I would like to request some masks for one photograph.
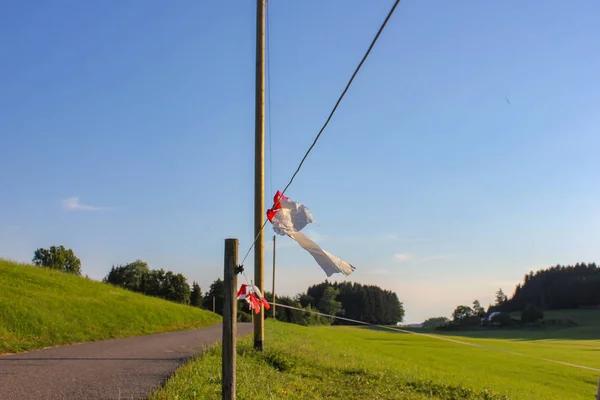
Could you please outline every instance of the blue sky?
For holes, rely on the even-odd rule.
[[[476,298],[487,306],[499,286],[509,293],[527,271],[559,263],[600,260],[600,178],[598,156],[600,145],[600,50],[599,3],[593,0],[532,2],[508,1],[410,1],[402,2],[331,123],[287,194],[310,207],[319,224],[308,231],[325,249],[353,263],[357,269],[348,279],[394,290],[405,304],[408,322],[418,322],[429,316],[449,315],[457,304],[469,304]],[[254,90],[254,2],[128,1],[107,0],[99,2],[51,1],[4,3],[0,18],[0,188],[0,257],[28,262],[36,248],[59,244],[71,247],[82,260],[84,273],[100,280],[113,265],[143,258],[154,268],[172,269],[200,282],[204,290],[222,271],[223,239],[237,236],[244,254],[252,239]],[[270,143],[267,147],[267,198],[284,186],[316,134],[392,3],[342,0],[297,2],[270,0]],[[278,288],[291,296],[326,278],[313,259],[288,238],[278,239]],[[267,261],[266,284],[270,288],[270,266]],[[252,271],[252,256],[245,268]]]

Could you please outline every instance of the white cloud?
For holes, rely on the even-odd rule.
[[[394,261],[397,263],[401,263],[409,260],[410,258],[411,260],[411,256],[410,254],[402,253],[398,253],[394,255]]]
[[[94,206],[83,204],[81,203],[79,197],[70,197],[62,200],[63,209],[70,211],[97,211],[104,210],[107,208]]]

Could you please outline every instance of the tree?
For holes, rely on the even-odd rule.
[[[128,290],[145,293],[145,287],[148,283],[148,276],[150,271],[146,262],[139,259],[131,263],[124,265],[113,266],[107,276],[103,280],[103,282],[108,283],[122,287]]]
[[[386,290],[374,285],[365,285],[347,282],[334,283],[326,281],[319,284],[310,286],[305,294],[300,294],[295,299],[300,302],[303,308],[307,308],[309,305],[313,308],[321,308],[320,302],[324,295],[326,288],[331,287],[339,291],[335,300],[341,303],[341,308],[340,315],[346,318],[377,324],[387,325],[402,322],[404,315],[404,309],[396,294],[392,291]],[[340,324],[353,324],[353,322],[337,320],[333,323]]]
[[[321,312],[325,314],[336,316],[341,312],[342,308],[341,302],[335,300],[340,293],[340,291],[331,286],[327,286],[324,291],[322,296],[319,301],[317,309]]]
[[[199,284],[194,281],[192,285],[192,290],[190,296],[190,306],[197,307],[201,307],[202,305],[202,293]]]
[[[184,275],[161,269],[153,270],[149,269],[147,263],[141,260],[137,260],[133,262],[125,265],[113,266],[108,274],[103,280],[103,282],[119,286],[129,290],[164,299],[184,304],[188,304],[190,300],[190,288]]]
[[[502,327],[509,327],[514,325],[515,323],[510,316],[510,314],[503,312],[499,312],[492,317],[491,322],[494,323],[498,324]]]
[[[426,320],[422,323],[423,328],[436,328],[440,326],[444,326],[450,322],[448,318],[444,317],[434,317]]]
[[[164,275],[164,279],[161,285],[161,297],[168,300],[183,304],[189,304],[190,298],[190,287],[184,275],[180,274],[176,274],[168,270]]]
[[[80,259],[76,257],[72,249],[67,249],[61,245],[59,246],[51,246],[50,249],[39,248],[34,252],[34,256],[32,262],[36,265],[58,270],[67,273],[79,276],[81,275],[81,263]]]
[[[459,325],[467,325],[472,321],[472,317],[476,317],[476,316],[472,309],[465,305],[458,305],[452,314],[453,318],[453,322]]]
[[[474,300],[472,309],[474,314],[480,317],[480,318],[485,316],[485,309],[483,308],[478,300]]]
[[[506,303],[507,301],[507,296],[506,296],[501,288],[499,288],[499,289],[496,293],[496,301],[495,306],[500,307]]]
[[[306,293],[302,293],[297,295],[295,300],[299,302],[303,308],[305,308],[312,304],[314,304],[314,299]]]
[[[535,322],[539,320],[542,320],[544,316],[543,311],[533,304],[529,303],[523,310],[521,313],[521,319],[522,323],[530,323]]]
[[[162,298],[164,298],[164,292],[163,288],[165,279],[166,272],[163,268],[157,269],[149,270],[145,276],[141,285],[141,292],[147,295]]]
[[[223,311],[224,297],[224,281],[219,278],[210,285],[209,291],[205,294],[203,302],[203,308],[213,311],[213,298],[214,296],[215,308],[215,312],[222,315]]]
[[[502,311],[514,312],[523,310],[528,304],[532,304],[542,310],[570,309],[574,308],[600,305],[600,270],[596,263],[578,263],[574,265],[558,265],[526,274],[522,283],[517,285],[513,295],[502,307]]]

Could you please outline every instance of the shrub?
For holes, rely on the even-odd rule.
[[[543,319],[544,316],[543,311],[533,304],[527,304],[525,308],[521,311],[521,319],[522,323],[532,323]]]
[[[498,324],[502,327],[507,327],[514,326],[515,322],[510,316],[508,313],[507,313],[502,312],[497,314],[492,317],[492,323],[496,323]]]

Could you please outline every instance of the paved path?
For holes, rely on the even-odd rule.
[[[143,399],[174,372],[185,360],[200,353],[205,347],[221,340],[221,324],[213,326],[196,330],[167,333],[145,336],[65,346],[0,357],[0,400],[44,400],[67,399],[71,400],[108,399]],[[238,324],[238,336],[252,332],[252,324]]]

